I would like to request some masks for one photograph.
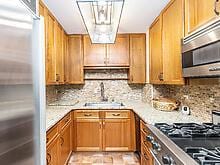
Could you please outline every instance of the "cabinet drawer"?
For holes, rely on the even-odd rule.
[[[145,134],[145,133],[141,131],[141,145],[142,145],[147,148],[151,148],[151,143],[147,141],[146,136],[147,138],[147,134]]]
[[[57,124],[47,132],[46,139],[46,143],[49,144],[58,134],[58,125]]]
[[[90,118],[94,119],[95,117],[95,119],[98,118],[99,118],[99,112],[97,111],[76,111],[74,117],[75,115],[75,118],[79,119],[83,118],[87,118],[90,119]]]
[[[118,111],[109,111],[111,112],[106,111],[105,114],[105,118],[107,119],[111,119],[114,118],[112,119],[119,118],[130,118],[130,111],[122,111],[116,110]]]
[[[140,130],[146,134],[148,135],[149,133],[149,131],[146,125],[142,120],[140,123]]]
[[[66,115],[60,122],[60,129],[62,130],[66,125],[68,123],[71,121],[71,117],[70,113]]]

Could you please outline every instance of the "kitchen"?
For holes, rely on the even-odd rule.
[[[68,0],[62,1],[42,0],[14,0],[8,1],[0,0],[1,59],[0,74],[1,107],[0,116],[1,123],[0,163],[6,165],[28,165],[33,164],[46,165],[110,165],[220,165],[220,160],[220,16],[220,0],[141,0],[137,2],[133,0]]]

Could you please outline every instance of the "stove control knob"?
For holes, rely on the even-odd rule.
[[[175,165],[175,163],[172,157],[168,155],[164,155],[166,156],[162,156],[162,161],[164,165]]]
[[[147,141],[152,142],[154,139],[154,137],[153,137],[149,135],[146,137]]]
[[[152,148],[157,151],[161,151],[161,145],[158,143],[154,141],[152,143]]]

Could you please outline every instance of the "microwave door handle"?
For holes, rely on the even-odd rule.
[[[220,71],[220,67],[211,67],[210,66],[209,71]]]

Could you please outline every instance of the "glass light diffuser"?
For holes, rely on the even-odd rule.
[[[85,25],[90,37],[92,43],[98,43],[102,44],[107,43],[114,43],[118,29],[123,8],[124,2],[124,0],[77,0],[77,3],[82,17]]]

